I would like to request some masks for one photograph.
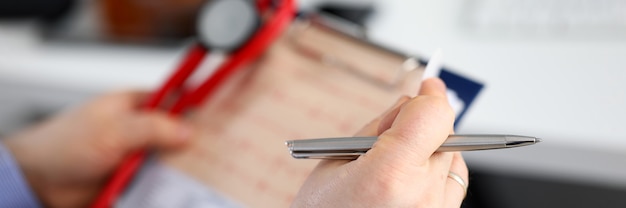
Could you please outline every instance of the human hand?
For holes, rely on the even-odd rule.
[[[170,117],[162,112],[146,112],[139,108],[146,93],[134,92],[119,92],[105,95],[81,106],[62,113],[41,124],[26,130],[4,141],[6,145],[13,153],[35,193],[39,196],[44,205],[51,207],[85,207],[94,199],[108,177],[124,157],[135,150],[146,148],[169,148],[181,145],[192,136],[190,128],[180,121]]]
[[[439,78],[424,80],[418,97],[411,99],[404,97],[387,113],[364,127],[356,136],[379,136],[378,140],[368,152],[354,161],[338,160],[322,160],[308,177],[294,201],[293,207],[459,207],[465,195],[465,188],[456,181],[448,178],[448,173],[453,172],[462,177],[464,181],[468,182],[468,170],[460,153],[442,152],[435,152],[452,131],[454,120],[454,113],[447,102],[445,85]]]

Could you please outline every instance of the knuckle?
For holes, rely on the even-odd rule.
[[[378,148],[385,152],[395,152],[395,154],[389,154],[386,156],[394,158],[387,158],[388,160],[403,164],[394,164],[400,166],[408,164],[417,166],[421,165],[422,160],[415,160],[415,158],[429,158],[430,151],[424,145],[420,145],[421,140],[420,142],[419,138],[422,138],[421,133],[412,129],[406,129],[401,131],[391,130],[385,132],[379,136],[380,140],[386,140],[383,142],[376,142],[373,147]]]
[[[385,171],[378,172],[378,175],[372,180],[373,184],[367,187],[370,195],[377,200],[377,204],[386,204],[387,207],[414,207],[420,204],[433,204],[428,200],[434,200],[428,191],[423,191],[430,187],[421,187],[415,178],[415,174],[411,171],[407,171],[407,167],[403,166],[396,166],[390,165],[385,168]]]
[[[170,119],[167,115],[163,114],[155,113],[153,113],[148,116],[150,121],[148,122],[149,124],[149,129],[154,132],[165,135],[171,134],[175,127],[176,126],[174,121]]]
[[[373,180],[374,186],[366,186],[371,195],[384,202],[384,201],[391,202],[401,194],[401,190],[402,185],[399,181],[395,173],[396,170],[389,171],[385,171],[378,174],[382,174]]]
[[[150,120],[148,119],[150,118],[142,117],[135,121],[135,124],[130,126],[126,128],[128,135],[130,135],[135,138],[142,137],[148,134],[150,130],[149,130],[151,125],[149,125]]]

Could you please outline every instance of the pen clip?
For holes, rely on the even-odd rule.
[[[291,156],[294,158],[299,159],[342,159],[351,160],[355,159],[364,154],[366,153],[362,151],[357,151],[355,152],[291,152]]]

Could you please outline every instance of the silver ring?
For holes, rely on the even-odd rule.
[[[462,177],[457,174],[453,172],[449,172],[448,174],[448,178],[450,178],[454,180],[456,182],[463,187],[463,189],[465,192],[466,194],[468,186],[466,182],[464,181]]]

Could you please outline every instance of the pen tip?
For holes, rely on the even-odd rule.
[[[535,143],[538,143],[542,141],[543,140],[539,138],[535,138]]]

